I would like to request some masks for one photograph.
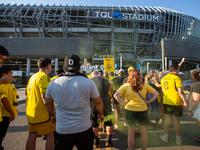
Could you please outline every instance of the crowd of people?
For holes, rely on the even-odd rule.
[[[148,142],[148,138],[146,130],[147,125],[151,124],[152,112],[154,108],[156,122],[155,127],[160,126],[159,121],[161,116],[164,129],[164,134],[159,136],[163,142],[168,143],[168,136],[171,124],[174,124],[176,136],[176,144],[180,146],[182,142],[181,135],[181,131],[180,118],[183,114],[183,109],[188,109],[189,117],[196,118],[199,129],[200,129],[200,106],[199,102],[200,96],[200,70],[193,71],[191,75],[195,83],[191,87],[189,98],[189,108],[187,105],[186,99],[182,87],[182,80],[177,76],[184,59],[178,64],[172,64],[169,68],[169,73],[163,74],[161,71],[156,74],[153,72],[148,73],[143,79],[140,72],[132,66],[128,68],[128,77],[125,77],[124,70],[120,69],[117,76],[112,72],[108,73],[101,71],[92,71],[89,78],[84,74],[80,72],[80,60],[79,56],[73,54],[65,56],[63,69],[59,68],[56,72],[56,76],[51,79],[48,75],[51,71],[51,60],[47,58],[40,58],[37,62],[39,71],[30,77],[26,89],[26,110],[27,120],[29,124],[29,133],[26,145],[26,150],[35,150],[37,137],[44,136],[46,140],[46,150],[62,150],[71,149],[75,146],[80,150],[93,150],[94,147],[98,147],[100,143],[100,139],[98,135],[100,121],[104,123],[105,131],[107,135],[106,147],[110,147],[114,146],[112,140],[113,130],[118,128],[118,124],[120,121],[120,114],[122,110],[125,119],[124,126],[128,126],[127,150],[133,150],[136,132],[136,128],[139,129],[142,145],[142,150],[147,149]],[[1,101],[0,110],[0,150],[3,150],[2,142],[6,134],[10,121],[14,120],[17,115],[17,101],[18,95],[15,87],[10,84],[13,81],[11,68],[5,65],[0,65],[0,97]],[[7,59],[9,55],[8,51],[4,47],[0,45],[0,63]],[[113,113],[111,108],[115,108],[115,119],[107,120],[104,118]],[[200,142],[199,136],[194,141]]]

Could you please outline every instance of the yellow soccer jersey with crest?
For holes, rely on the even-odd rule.
[[[50,83],[51,80],[49,76],[43,72],[41,71],[38,72],[31,76],[31,78],[30,78],[26,88],[27,97],[26,102],[26,113],[29,124],[37,124],[47,122],[50,118],[49,114],[44,103],[42,99],[41,94],[45,94],[49,83]]]
[[[163,104],[174,105],[174,106],[178,106],[182,105],[182,100],[179,94],[178,89],[178,88],[182,88],[182,82],[180,78],[176,75],[175,75],[172,73],[168,73],[168,74],[164,76],[161,80],[161,84],[163,91]]]
[[[15,116],[17,116],[18,115],[17,108],[18,107],[14,106],[14,103],[17,104],[17,95],[18,95],[15,87],[11,84],[1,84],[0,87],[0,99],[5,98],[3,97],[7,98],[13,111]],[[4,105],[0,105],[1,109],[0,107],[1,111],[2,117],[10,117],[10,115],[7,110],[2,106]]]

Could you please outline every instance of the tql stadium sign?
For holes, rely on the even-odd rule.
[[[92,13],[93,18],[98,19],[117,19],[121,20],[134,21],[141,21],[154,22],[158,22],[163,21],[163,17],[159,15],[155,15],[145,14],[134,13],[114,12],[97,11],[93,11],[93,15]]]

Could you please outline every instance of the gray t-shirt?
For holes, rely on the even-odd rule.
[[[197,82],[193,85],[192,92],[200,94],[200,82]]]
[[[82,76],[62,76],[58,78],[53,80],[48,86],[47,90],[46,95],[47,98],[51,98],[54,100],[56,109],[56,131],[61,134],[68,134],[77,133],[85,131],[91,127],[91,122],[90,117],[91,113],[90,98],[95,98],[99,97],[99,93],[95,84],[92,80]]]

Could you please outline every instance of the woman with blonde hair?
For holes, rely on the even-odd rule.
[[[142,150],[146,150],[147,147],[148,139],[146,131],[146,125],[148,125],[148,113],[147,108],[148,110],[147,104],[151,103],[152,102],[158,97],[159,93],[153,88],[149,85],[145,83],[143,83],[141,75],[139,71],[137,70],[132,70],[129,75],[127,83],[123,84],[117,91],[114,96],[115,98],[120,104],[125,105],[126,113],[126,122],[128,125],[128,137],[127,142],[128,140],[128,146],[129,150],[133,150],[134,144],[134,138],[135,128],[138,123],[141,136],[142,146]],[[153,95],[149,100],[145,100],[147,93]],[[127,101],[124,101],[119,97],[123,95],[124,95],[126,100]]]

